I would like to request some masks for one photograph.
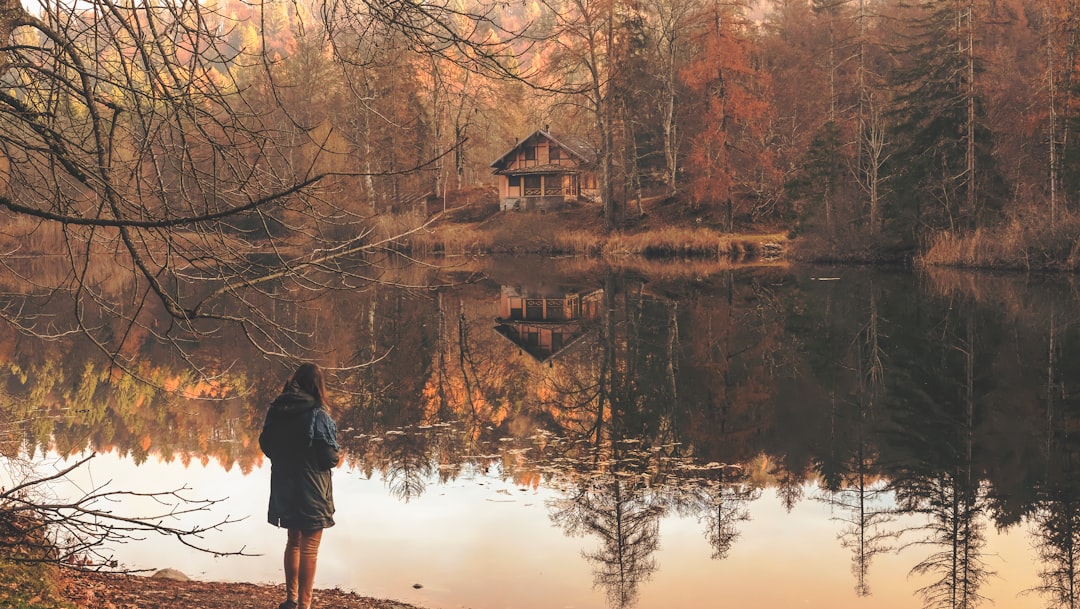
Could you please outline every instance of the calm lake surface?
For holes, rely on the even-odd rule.
[[[678,265],[664,269],[601,269],[569,261],[490,261],[481,269],[422,271],[396,282],[417,287],[369,289],[273,311],[322,338],[312,358],[326,365],[370,363],[333,379],[334,407],[347,460],[334,474],[338,524],[324,536],[316,587],[337,587],[436,609],[752,607],[772,608],[1075,607],[1080,535],[1080,487],[1072,463],[1080,453],[1080,308],[1073,278],[771,266],[719,270]],[[99,486],[156,492],[186,486],[191,496],[224,500],[192,522],[247,518],[205,538],[209,546],[259,555],[218,557],[188,550],[173,540],[150,538],[113,548],[117,560],[129,568],[174,568],[206,580],[279,582],[284,533],[264,523],[270,471],[256,444],[266,405],[290,372],[232,335],[188,347],[196,363],[219,374],[207,382],[192,375],[171,349],[146,337],[133,360],[145,384],[111,370],[99,353],[78,343],[40,342],[3,330],[6,378],[4,455],[30,455],[45,473],[97,452],[56,494],[74,494]]]

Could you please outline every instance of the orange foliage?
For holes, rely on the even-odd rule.
[[[514,470],[512,479],[514,483],[519,486],[537,490],[543,481],[543,477],[540,472],[533,470],[526,471],[520,470]]]
[[[701,20],[708,24],[695,39],[699,52],[680,74],[685,84],[699,99],[699,123],[696,127],[687,159],[689,178],[688,190],[697,205],[713,201],[730,202],[738,185],[752,179],[753,168],[769,164],[767,147],[757,145],[765,136],[772,107],[767,96],[769,82],[766,75],[754,67],[751,42],[747,35],[748,29],[739,14],[731,7],[715,5],[706,10]]]

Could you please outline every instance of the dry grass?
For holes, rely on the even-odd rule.
[[[1070,217],[1057,222],[1053,228],[1044,218],[1017,218],[1000,227],[992,229],[978,229],[969,234],[942,233],[937,235],[923,254],[916,259],[916,264],[925,267],[951,267],[1017,270],[1058,270],[1075,271],[1080,270],[1080,251],[1078,247],[1077,237],[1080,232],[1080,218]]]
[[[583,230],[571,230],[555,234],[553,238],[553,247],[558,253],[591,256],[598,256],[602,251],[603,241],[596,233]]]
[[[782,250],[787,239],[783,234],[753,235],[727,235],[703,228],[687,228],[667,227],[659,229],[630,235],[616,234],[607,239],[602,249],[606,257],[633,255],[651,259],[661,258],[670,259],[734,259],[761,258]]]
[[[26,216],[4,214],[0,219],[3,225],[3,230],[0,234],[0,246],[7,255],[37,255],[49,253],[60,253],[66,251],[64,235],[60,226],[56,223],[44,221]]]
[[[948,266],[978,268],[1017,268],[1030,269],[1031,265],[1024,229],[1014,222],[1002,229],[994,230],[977,229],[972,234],[962,236],[951,233],[941,233],[934,238],[926,251],[916,259],[917,264],[925,266]]]
[[[712,260],[731,259],[740,260],[781,256],[788,240],[784,234],[747,235],[726,235],[704,227],[683,228],[665,227],[631,233],[606,233],[596,209],[580,208],[551,214],[508,212],[496,214],[480,222],[463,223],[441,222],[430,231],[411,237],[408,243],[409,251],[415,255],[536,254],[599,257],[610,259],[637,257],[648,259],[693,259]]]
[[[414,233],[402,244],[408,252],[415,256],[450,255],[466,255],[483,253],[489,251],[495,245],[490,235],[476,229],[475,224],[438,224],[422,231]]]

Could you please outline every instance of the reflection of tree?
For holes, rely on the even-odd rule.
[[[804,471],[796,471],[788,466],[782,466],[779,471],[776,480],[777,485],[776,494],[780,500],[786,511],[790,513],[798,503],[805,496],[804,484],[806,476]]]
[[[32,454],[51,450],[65,457],[87,450],[114,451],[141,464],[152,454],[169,461],[178,458],[186,464],[194,460],[206,463],[213,459],[228,469],[238,464],[244,472],[254,469],[261,457],[251,435],[257,433],[262,415],[260,400],[244,394],[248,381],[255,373],[239,366],[208,379],[195,373],[183,362],[147,348],[150,355],[129,369],[139,376],[119,373],[104,354],[76,336],[69,341],[41,341],[28,336],[18,340],[22,346],[8,360],[2,381],[5,390],[0,397],[0,420],[20,423],[22,438],[7,454],[15,457],[22,449]],[[0,341],[16,340],[0,331]]]
[[[856,593],[860,596],[870,596],[870,591],[867,576],[872,559],[878,555],[891,551],[895,535],[886,529],[886,524],[894,518],[893,512],[882,504],[888,490],[884,484],[871,482],[865,471],[859,471],[848,485],[829,496],[828,500],[838,511],[836,518],[845,524],[840,533],[841,544],[852,552],[852,572],[856,579]]]
[[[1060,451],[1076,434],[1074,397],[1066,392],[1077,352],[1066,326],[1056,329],[1047,379],[1045,332],[1013,345],[995,308],[943,302],[905,288],[903,298],[883,291],[897,284],[876,278],[868,294],[856,281],[818,283],[782,317],[772,302],[788,298],[786,276],[742,277],[735,272],[691,286],[610,275],[604,282],[577,280],[603,299],[603,311],[571,347],[540,363],[491,330],[496,295],[488,282],[423,294],[379,289],[325,302],[294,324],[333,335],[326,347],[356,362],[374,362],[360,370],[336,371],[332,390],[350,466],[384,478],[392,493],[408,501],[436,482],[483,470],[532,487],[543,484],[575,489],[559,512],[588,513],[597,524],[574,524],[576,533],[598,537],[587,558],[615,604],[633,601],[633,577],[650,574],[656,530],[647,520],[672,510],[698,521],[716,559],[725,558],[760,492],[788,493],[793,503],[812,479],[820,480],[852,562],[858,593],[868,592],[866,573],[874,557],[892,545],[883,493],[896,492],[903,511],[928,518],[926,528],[906,531],[929,555],[916,568],[934,582],[927,589],[927,605],[975,604],[986,569],[982,555],[985,518],[1031,516],[1039,534],[1046,599],[1067,607],[1074,578],[1076,491],[1066,483],[1073,475]],[[35,447],[71,454],[90,444],[141,460],[160,457],[253,467],[259,463],[249,437],[260,423],[266,395],[242,393],[245,386],[277,391],[281,378],[272,368],[207,339],[197,351],[209,361],[236,361],[211,383],[178,373],[148,339],[139,371],[149,383],[110,373],[106,357],[0,332],[7,373],[0,411],[24,423],[21,432]],[[1054,449],[1046,479],[1035,481],[1031,467],[1003,467],[1041,452],[1042,440],[1016,430],[1046,429]],[[632,526],[620,544],[609,535],[622,525]],[[1018,326],[1032,314],[1016,306]],[[1046,405],[1023,396],[1048,394]],[[777,364],[793,357],[797,371]],[[6,442],[3,448],[13,455],[22,448]]]
[[[1047,492],[1033,516],[1034,534],[1038,556],[1041,562],[1039,573],[1041,584],[1035,589],[1046,597],[1050,607],[1057,609],[1076,609],[1080,604],[1080,536],[1080,495],[1075,488],[1061,488],[1053,492]]]
[[[887,525],[894,517],[893,511],[884,504],[890,490],[877,473],[876,451],[870,440],[869,427],[872,399],[867,399],[871,394],[860,391],[857,395],[859,407],[853,421],[836,421],[834,429],[843,425],[844,431],[834,435],[832,444],[841,446],[843,470],[834,477],[825,476],[825,499],[835,510],[835,519],[844,523],[839,535],[842,546],[852,552],[852,572],[856,579],[855,589],[858,596],[870,596],[870,589],[867,576],[871,562],[878,555],[890,551],[897,535],[887,529]]]
[[[931,576],[931,582],[919,590],[927,608],[968,609],[978,606],[984,599],[979,590],[991,574],[982,558],[982,553],[985,545],[982,497],[983,489],[979,486],[972,486],[963,472],[958,475],[947,473],[906,489],[904,495],[907,502],[903,507],[908,511],[925,514],[930,522],[920,531],[924,536],[920,543],[940,548],[922,560],[912,569],[912,573]]]
[[[1039,569],[1040,585],[1034,589],[1042,594],[1052,609],[1076,609],[1080,604],[1080,485],[1077,481],[1075,463],[1080,448],[1076,432],[1080,427],[1080,419],[1077,415],[1077,395],[1067,395],[1065,379],[1077,372],[1068,369],[1067,363],[1076,359],[1065,355],[1075,355],[1077,342],[1064,340],[1058,335],[1066,329],[1060,327],[1055,308],[1051,302],[1047,346],[1047,380],[1045,410],[1045,448],[1046,472],[1038,488],[1038,499],[1032,518],[1034,539],[1041,564]]]
[[[679,301],[658,296],[643,283],[608,274],[604,288],[604,306],[593,343],[560,360],[544,378],[545,407],[562,426],[558,432],[588,439],[593,448],[592,467],[579,470],[574,494],[558,502],[553,518],[571,533],[595,533],[601,540],[601,549],[586,556],[597,564],[596,584],[605,586],[612,606],[623,607],[634,604],[637,584],[652,573],[658,518],[672,508],[701,520],[715,559],[724,559],[738,536],[738,525],[749,518],[748,504],[760,496],[760,486],[751,480],[751,468],[699,463],[712,457],[735,463],[755,453],[751,442],[765,424],[762,405],[769,403],[770,383],[782,344],[774,336],[780,329],[769,321],[779,310],[770,291],[754,281],[739,282],[729,274],[719,303],[706,291]],[[801,492],[807,478],[804,467],[795,472],[779,471],[777,475],[789,483],[781,488]],[[643,479],[650,481],[650,489],[637,491]],[[723,447],[731,459],[722,458],[716,448]],[[687,337],[682,327],[697,328]],[[625,450],[628,442],[636,443],[636,450]]]
[[[426,480],[435,472],[435,465],[427,449],[426,435],[397,433],[386,436],[385,442],[386,472],[385,470],[386,482],[393,496],[407,502],[422,495],[426,488]]]
[[[672,345],[676,340],[669,305],[644,293],[641,285],[620,286],[614,274],[607,274],[599,335],[589,359],[597,364],[583,368],[593,377],[579,374],[563,376],[574,379],[565,403],[557,393],[550,405],[558,411],[564,402],[570,414],[567,420],[585,423],[577,431],[580,437],[589,438],[593,447],[592,468],[580,470],[572,495],[556,503],[551,518],[572,535],[592,534],[600,539],[600,548],[583,556],[595,565],[595,585],[605,587],[610,605],[619,609],[635,605],[640,583],[648,579],[657,567],[652,557],[659,545],[659,520],[667,508],[663,496],[646,485],[648,478],[662,473],[653,464],[653,442],[659,443],[661,431],[672,429]]]
[[[768,273],[742,275],[734,271],[720,274],[678,296],[679,326],[682,330],[681,355],[678,361],[678,402],[684,409],[679,418],[679,440],[692,447],[698,457],[708,461],[735,463],[752,459],[763,450],[762,439],[774,421],[778,388],[776,363],[781,359],[784,346],[782,310],[776,306],[778,301],[766,286],[779,283],[783,280]]]
[[[700,512],[700,518],[706,525],[706,538],[713,550],[712,559],[717,560],[725,559],[739,534],[738,525],[750,519],[748,505],[760,496],[760,489],[748,485],[748,477],[742,468],[721,468],[719,479],[709,480],[694,497],[694,507]]]
[[[635,606],[638,593],[638,585],[649,578],[657,567],[652,556],[659,546],[659,521],[665,509],[637,475],[622,471],[616,466],[610,471],[583,475],[576,487],[563,499],[553,502],[550,518],[570,535],[592,535],[598,538],[600,546],[597,550],[582,555],[594,565],[594,583],[606,589],[610,606],[619,609]]]
[[[838,402],[835,396],[831,401],[830,448],[828,457],[820,466],[825,489],[825,500],[836,510],[834,518],[844,524],[839,536],[842,546],[852,552],[852,572],[856,579],[855,589],[858,596],[870,596],[870,589],[867,576],[871,562],[877,555],[890,551],[896,535],[885,528],[895,515],[884,503],[888,490],[877,473],[877,451],[871,440],[874,407],[884,388],[884,375],[876,294],[871,283],[866,323],[862,325],[851,344],[847,359],[853,380],[850,399]]]
[[[506,357],[500,337],[489,329],[492,317],[488,306],[468,307],[464,295],[457,294],[458,301],[441,294],[436,299],[435,340],[429,366],[423,371],[429,373],[422,386],[421,397],[425,418],[429,423],[454,418],[466,424],[472,441],[478,441],[486,430],[502,425],[512,410],[518,409],[529,384],[525,377],[527,373],[518,362]],[[398,368],[393,373],[402,373]]]
[[[935,357],[929,357],[937,372],[920,387],[909,387],[915,394],[897,406],[898,443],[908,451],[904,464],[895,470],[893,482],[901,512],[925,515],[928,524],[913,532],[921,536],[911,545],[930,546],[936,549],[912,568],[912,573],[930,576],[930,582],[920,589],[926,608],[971,609],[985,600],[979,589],[991,574],[983,559],[987,483],[980,482],[976,459],[976,395],[992,380],[978,373],[989,366],[979,366],[980,347],[974,312],[966,307],[956,307],[965,313],[959,323],[947,326],[962,328],[960,332],[946,334]],[[941,387],[924,387],[937,382]]]

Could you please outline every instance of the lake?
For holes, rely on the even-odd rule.
[[[748,607],[896,608],[997,606],[1023,608],[1074,606],[1080,494],[1072,466],[1080,428],[1080,398],[1071,383],[1080,365],[1078,293],[1070,278],[769,265],[719,269],[696,264],[610,269],[570,260],[487,260],[482,268],[428,270],[388,286],[328,295],[316,303],[276,304],[269,314],[319,338],[310,358],[339,369],[330,385],[346,461],[334,474],[338,524],[324,536],[316,583],[437,609]],[[54,493],[66,496],[101,486],[150,492],[186,487],[190,496],[222,499],[209,513],[195,513],[192,522],[242,518],[202,541],[225,554],[240,549],[256,556],[217,556],[193,551],[167,538],[149,538],[108,548],[122,566],[140,569],[177,568],[200,580],[278,582],[284,533],[265,523],[269,473],[255,441],[269,400],[280,388],[290,369],[229,332],[185,346],[187,360],[149,334],[136,343],[126,375],[78,339],[45,342],[2,330],[7,357],[2,454],[31,458],[44,473],[98,453]],[[214,376],[193,375],[191,362]],[[139,511],[135,503],[110,509]]]

